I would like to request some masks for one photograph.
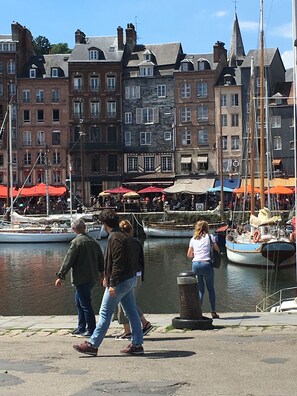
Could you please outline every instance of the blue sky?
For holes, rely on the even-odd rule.
[[[79,28],[88,36],[109,36],[116,35],[118,26],[126,27],[127,23],[132,23],[136,26],[138,35],[138,42],[146,44],[158,43],[181,42],[185,53],[211,53],[214,43],[219,40],[225,42],[227,50],[229,49],[235,10],[235,0],[208,0],[207,2],[200,0],[115,0],[111,1],[97,0],[52,0],[44,3],[39,0],[14,0],[13,2],[1,1],[0,34],[11,34],[10,24],[14,21],[28,27],[34,38],[40,35],[47,37],[51,43],[67,42],[71,49],[74,45],[74,32]],[[279,47],[286,68],[293,66],[293,46],[291,17],[292,13],[292,0],[264,0],[264,16],[265,48]],[[251,49],[259,48],[259,18],[260,0],[236,0],[236,8],[246,53]]]

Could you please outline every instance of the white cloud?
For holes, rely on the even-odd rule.
[[[240,28],[241,30],[250,31],[259,31],[259,24],[258,22],[248,21],[242,21],[244,22],[240,22]]]
[[[215,16],[220,18],[226,16],[227,15],[227,11],[217,11],[215,14]]]
[[[271,29],[270,34],[275,36],[279,36],[285,38],[292,38],[292,24],[288,23],[287,23]]]
[[[294,63],[294,55],[293,50],[286,50],[288,51],[284,51],[281,55],[285,68],[286,69],[292,68]]]

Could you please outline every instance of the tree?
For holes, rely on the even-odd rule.
[[[53,54],[66,54],[71,53],[71,49],[69,48],[67,43],[60,43],[56,44],[53,44],[51,47],[50,53]]]
[[[52,46],[47,38],[43,36],[37,36],[33,41],[33,43],[34,49],[37,55],[42,55],[49,54]]]

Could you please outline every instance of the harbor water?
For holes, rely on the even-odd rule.
[[[60,288],[54,287],[55,275],[60,266],[68,248],[68,244],[0,244],[0,272],[1,286],[0,315],[69,315],[76,314],[76,309],[74,303],[74,288],[70,285],[70,275]],[[191,261],[186,256],[189,239],[146,239],[144,243],[145,261],[145,279],[138,296],[138,303],[144,312],[158,314],[179,312],[179,292],[177,284],[177,277],[182,271],[191,271]],[[282,288],[296,286],[295,268],[276,270],[268,270],[257,268],[241,267],[228,262],[225,256],[221,268],[215,270],[215,284],[217,299],[217,312],[250,312],[255,311],[256,304],[267,295]],[[98,286],[93,291],[94,310],[99,310],[103,289]],[[210,312],[207,293],[202,308],[203,312]],[[104,238],[100,242],[103,251],[107,245]]]

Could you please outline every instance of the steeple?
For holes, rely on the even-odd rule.
[[[240,66],[243,61],[245,57],[245,53],[241,34],[240,30],[236,10],[235,12],[235,16],[232,35],[231,39],[230,48],[228,56],[228,62],[229,66],[233,67]]]

